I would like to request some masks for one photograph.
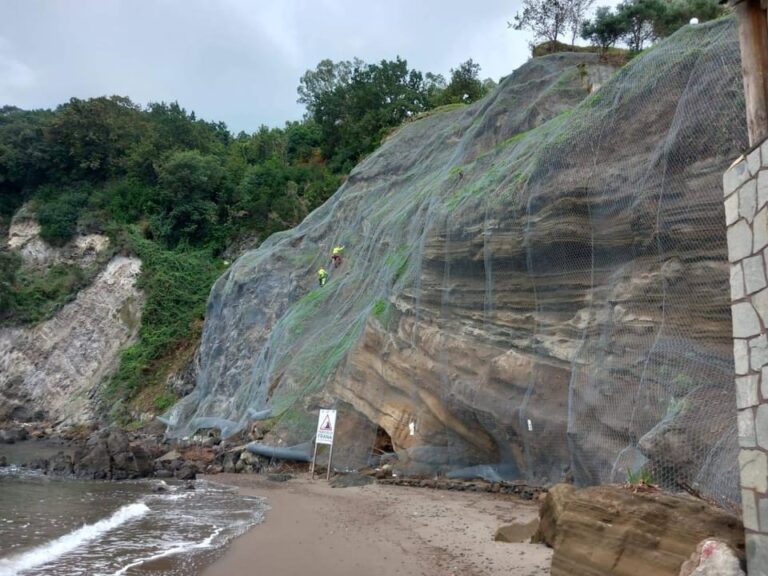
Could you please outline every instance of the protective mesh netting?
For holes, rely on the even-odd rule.
[[[230,435],[271,410],[272,417],[257,423],[270,443],[287,446],[312,439],[318,407],[339,408],[335,464],[360,467],[369,460],[379,427],[391,436],[401,467],[412,473],[447,473],[552,483],[570,475],[580,484],[623,481],[629,471],[647,470],[656,482],[674,491],[690,487],[727,505],[739,501],[728,276],[721,175],[746,144],[738,43],[733,20],[727,19],[683,30],[627,65],[596,90],[612,70],[590,54],[559,54],[533,60],[504,80],[497,91],[472,107],[438,112],[403,127],[357,168],[333,198],[293,230],[273,236],[257,250],[241,257],[213,288],[206,319],[197,389],[166,415],[171,435],[185,436],[214,425]],[[314,274],[337,244],[345,246],[345,260],[321,289]]]

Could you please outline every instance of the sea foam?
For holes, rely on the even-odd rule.
[[[114,572],[112,576],[123,576],[129,569],[163,558],[190,551],[197,549],[201,549],[210,548],[213,544],[214,539],[221,533],[222,528],[216,528],[212,534],[200,542],[180,542],[163,551],[137,560],[128,564],[119,570]]]
[[[123,506],[109,517],[89,525],[85,525],[80,528],[51,541],[22,553],[0,560],[0,576],[13,576],[27,570],[42,566],[98,538],[104,534],[132,520],[143,516],[149,512],[149,507],[141,501]]]

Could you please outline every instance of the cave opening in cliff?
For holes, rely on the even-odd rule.
[[[391,437],[387,431],[380,426],[378,426],[373,449],[373,454],[378,455],[389,454],[394,453],[394,448]]]

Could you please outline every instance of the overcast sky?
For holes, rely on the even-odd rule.
[[[481,76],[497,80],[528,60],[528,34],[507,29],[506,23],[518,9],[521,0],[265,0],[0,0],[0,105],[10,104],[29,109],[56,106],[73,96],[82,98],[115,94],[128,96],[136,102],[175,101],[207,120],[223,120],[232,131],[253,131],[263,124],[280,127],[287,120],[299,119],[304,111],[296,101],[296,89],[301,74],[324,58],[343,60],[359,57],[370,62],[402,56],[413,68],[448,75],[450,68],[470,58],[482,65]],[[598,4],[616,4],[618,0],[598,0]]]

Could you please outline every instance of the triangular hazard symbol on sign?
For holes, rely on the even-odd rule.
[[[332,427],[330,419],[331,418],[327,415],[326,415],[322,425],[321,424],[320,430],[323,431],[328,431],[328,432],[332,431]]]

